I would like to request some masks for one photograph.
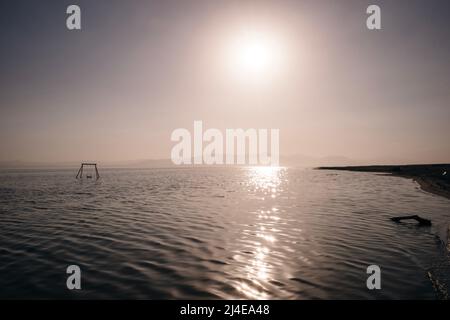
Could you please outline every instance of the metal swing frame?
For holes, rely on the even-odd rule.
[[[93,166],[95,167],[96,179],[97,181],[100,177],[97,167],[97,164],[95,163],[82,163],[80,169],[79,168],[78,172],[76,176],[76,179],[82,179],[83,175],[83,170],[84,166]]]

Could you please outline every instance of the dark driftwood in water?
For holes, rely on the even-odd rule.
[[[415,220],[419,222],[419,225],[424,226],[429,226],[432,224],[430,220],[422,218],[417,215],[412,215],[410,216],[405,216],[395,217],[391,218],[391,220],[396,222],[400,222],[403,220]]]

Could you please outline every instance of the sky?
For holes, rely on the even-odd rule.
[[[114,1],[110,0],[81,1],[43,0],[38,1],[6,0],[0,2],[0,161],[58,162],[91,160],[112,161],[147,159],[168,159],[174,143],[169,139],[173,130],[184,127],[192,132],[194,120],[202,120],[205,128],[233,128],[280,129],[280,156],[307,155],[313,157],[341,156],[367,163],[425,163],[450,162],[450,39],[450,2],[446,0],[420,1],[385,1],[215,0]],[[81,30],[69,31],[66,27],[66,7],[75,3],[81,7]],[[381,30],[368,30],[366,26],[366,9],[370,3],[381,7]],[[265,45],[268,56],[259,61],[245,55],[247,45],[255,39]]]

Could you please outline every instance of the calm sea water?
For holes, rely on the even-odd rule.
[[[222,298],[279,299],[402,299],[406,298],[431,299],[442,297],[450,281],[449,256],[441,239],[450,220],[450,200],[422,192],[415,183],[407,179],[367,173],[319,171],[302,169],[232,168],[176,168],[178,169],[100,170],[102,177],[99,181],[74,179],[77,170],[41,171],[2,171],[0,175],[0,298],[140,298],[178,299]],[[390,222],[390,216],[416,214],[432,219],[433,227],[427,228]],[[66,290],[66,267],[72,264],[80,266],[82,273],[82,291]],[[382,290],[369,291],[366,286],[366,267],[372,264],[380,265]]]

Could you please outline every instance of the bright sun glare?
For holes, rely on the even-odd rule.
[[[240,77],[244,77],[248,78],[257,79],[261,77],[269,77],[275,73],[279,67],[280,61],[280,49],[278,44],[270,35],[259,32],[245,32],[238,35],[231,44],[229,57],[231,64],[232,71]]]

